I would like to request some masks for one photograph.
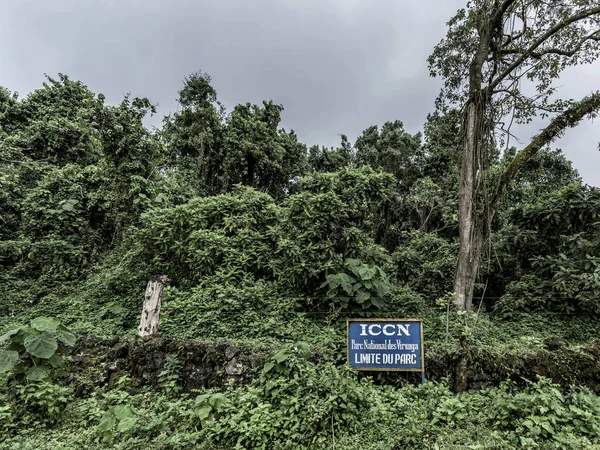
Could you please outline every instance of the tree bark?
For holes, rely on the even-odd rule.
[[[167,276],[159,276],[159,277],[149,280],[146,290],[138,333],[139,336],[144,336],[156,334],[158,331],[160,308],[161,308],[161,297],[164,285],[169,282]]]
[[[472,293],[476,271],[476,251],[472,238],[475,228],[475,173],[476,168],[475,151],[477,129],[477,106],[472,100],[468,105],[464,122],[463,154],[459,187],[458,215],[459,219],[459,253],[457,269],[454,284],[457,306],[461,310],[470,309],[472,302]]]
[[[485,228],[479,219],[477,210],[478,200],[478,187],[477,178],[481,175],[483,158],[487,158],[487,154],[482,153],[487,145],[486,110],[489,100],[489,91],[482,91],[482,69],[488,55],[490,46],[492,29],[497,25],[489,21],[486,10],[481,10],[477,27],[479,38],[478,48],[469,67],[469,95],[464,114],[463,123],[461,175],[459,185],[458,217],[459,221],[459,251],[457,268],[454,283],[454,291],[458,309],[469,310],[472,305],[472,298],[475,281],[479,265],[479,258],[483,244]],[[510,0],[504,3],[509,4]]]

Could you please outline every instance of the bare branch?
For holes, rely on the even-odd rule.
[[[494,28],[500,25],[502,22],[503,17],[506,12],[513,4],[517,2],[517,0],[504,0],[501,5],[500,4],[494,15],[491,22],[492,27]]]
[[[577,45],[571,50],[565,50],[557,48],[550,48],[542,50],[538,52],[531,52],[530,56],[535,59],[539,59],[543,56],[549,54],[555,54],[563,56],[571,57],[580,50],[584,43],[590,41],[596,41],[600,42],[600,30],[596,30],[596,31],[590,34],[577,43]],[[525,51],[521,49],[500,49],[499,52],[504,55],[513,54],[524,54]]]
[[[524,35],[524,31],[522,31],[513,35],[506,35],[502,36],[507,38],[507,40],[506,41],[502,43],[502,47],[508,46],[510,44],[519,39]]]
[[[587,18],[596,14],[600,14],[600,6],[595,6],[595,7],[584,10],[577,13],[558,23],[548,30],[541,36],[537,39],[517,58],[493,81],[489,85],[487,89],[492,90],[500,83],[514,70],[522,64],[527,59],[545,42],[551,37],[565,28],[569,25],[576,22]]]
[[[508,185],[522,166],[530,160],[539,150],[553,141],[564,132],[566,128],[573,127],[577,125],[584,117],[593,114],[600,109],[600,90],[576,103],[552,120],[550,124],[544,129],[522,150],[517,154],[503,172],[499,179],[489,205],[490,217],[495,212],[500,199]]]

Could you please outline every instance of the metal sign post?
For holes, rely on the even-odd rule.
[[[423,385],[425,382],[422,319],[347,319],[347,356],[350,368],[357,370],[380,371],[400,371],[421,372]]]

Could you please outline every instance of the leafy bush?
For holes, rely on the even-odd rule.
[[[349,168],[334,174],[321,174],[302,180],[300,184],[305,190],[289,197],[280,205],[275,204],[272,198],[249,188],[238,187],[232,194],[192,199],[188,203],[174,207],[150,210],[142,216],[143,225],[136,234],[136,240],[143,248],[140,259],[152,261],[151,267],[154,272],[167,274],[179,288],[190,288],[212,276],[241,278],[268,281],[279,280],[291,291],[313,297],[325,280],[326,274],[344,270],[344,260],[358,258],[368,267],[378,266],[382,270],[374,275],[377,281],[367,280],[373,286],[360,291],[358,303],[368,306],[375,304],[365,298],[379,287],[380,295],[386,292],[383,272],[389,265],[389,257],[384,249],[374,244],[372,237],[376,208],[383,201],[388,180],[386,175],[374,173],[369,167],[358,169]],[[319,299],[321,304],[333,300],[334,296]]]
[[[403,234],[403,239],[392,255],[393,262],[395,262],[397,278],[406,283],[414,290],[430,300],[438,298],[451,289],[455,271],[458,252],[458,247],[456,242],[449,241],[434,233],[426,233],[419,231],[412,232]]]
[[[495,307],[500,312],[529,311],[549,311],[565,313],[600,312],[600,230],[598,220],[600,216],[600,189],[578,185],[569,185],[556,192],[547,194],[534,203],[525,205],[513,211],[510,218],[512,224],[499,234],[497,247],[504,262],[512,268],[507,279],[505,293]]]
[[[327,275],[326,280],[320,287],[328,287],[327,298],[331,299],[341,306],[344,310],[348,309],[349,305],[363,309],[371,309],[373,306],[380,309],[385,305],[385,299],[391,293],[390,283],[386,274],[379,266],[373,266],[363,263],[357,259],[346,259],[344,266],[346,271]]]
[[[361,384],[349,370],[339,368],[329,364],[315,365],[305,360],[310,348],[305,342],[287,345],[265,365],[261,377],[243,392],[230,390],[228,394],[230,400],[223,412],[223,416],[206,427],[205,432],[212,445],[225,448],[290,448],[323,448],[330,443],[332,429],[338,435],[358,431],[374,421],[368,416],[374,401],[369,395],[371,385]]]
[[[3,419],[0,424],[0,430],[12,431],[41,424],[50,425],[57,423],[61,418],[65,409],[73,399],[73,389],[67,386],[62,386],[45,381],[33,381],[26,384],[11,385],[0,388],[0,399],[5,400],[0,408],[0,415]]]
[[[202,284],[189,290],[180,290],[174,287],[168,287],[163,292],[163,302],[160,327],[161,333],[175,337],[213,339],[241,339],[291,341],[299,339],[308,334],[317,340],[326,337],[330,331],[326,325],[315,323],[308,318],[306,314],[298,310],[306,299],[289,292],[279,283],[261,280],[256,281],[249,277],[241,279],[215,276],[205,279]]]
[[[0,350],[0,373],[11,372],[18,381],[35,381],[48,380],[59,374],[63,363],[63,356],[66,352],[65,346],[73,346],[76,339],[75,335],[57,319],[45,317],[39,317],[32,320],[30,326],[24,326],[10,331],[0,337],[0,343],[7,342],[6,350]]]
[[[269,265],[270,258],[273,252],[273,242],[269,235],[269,227],[274,224],[277,209],[271,197],[250,188],[238,188],[234,194],[192,199],[188,203],[170,208],[152,210],[142,216],[143,227],[138,231],[137,238],[142,244],[145,252],[144,257],[154,262],[155,273],[165,273],[177,284],[184,286],[196,285],[201,279],[214,274],[218,270],[226,272],[243,272],[268,277],[272,271]]]

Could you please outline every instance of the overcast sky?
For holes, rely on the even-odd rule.
[[[331,146],[339,144],[339,133],[347,134],[352,140],[365,128],[399,118],[411,133],[420,131],[439,89],[439,80],[429,78],[426,59],[434,45],[445,35],[446,22],[466,0],[101,0],[16,0],[3,3],[0,18],[0,84],[23,95],[42,85],[44,72],[52,76],[60,72],[82,81],[94,91],[104,93],[110,103],[117,103],[127,91],[136,96],[145,96],[158,105],[159,117],[150,122],[159,126],[161,117],[176,109],[176,98],[184,77],[198,69],[210,74],[221,101],[230,110],[238,103],[272,100],[284,105],[283,126],[296,131],[304,143]],[[587,183],[600,186],[600,128],[597,120],[572,130],[558,143]],[[600,88],[600,64],[570,70],[562,79],[565,96],[578,98]],[[535,125],[519,132],[523,142],[536,132]]]

